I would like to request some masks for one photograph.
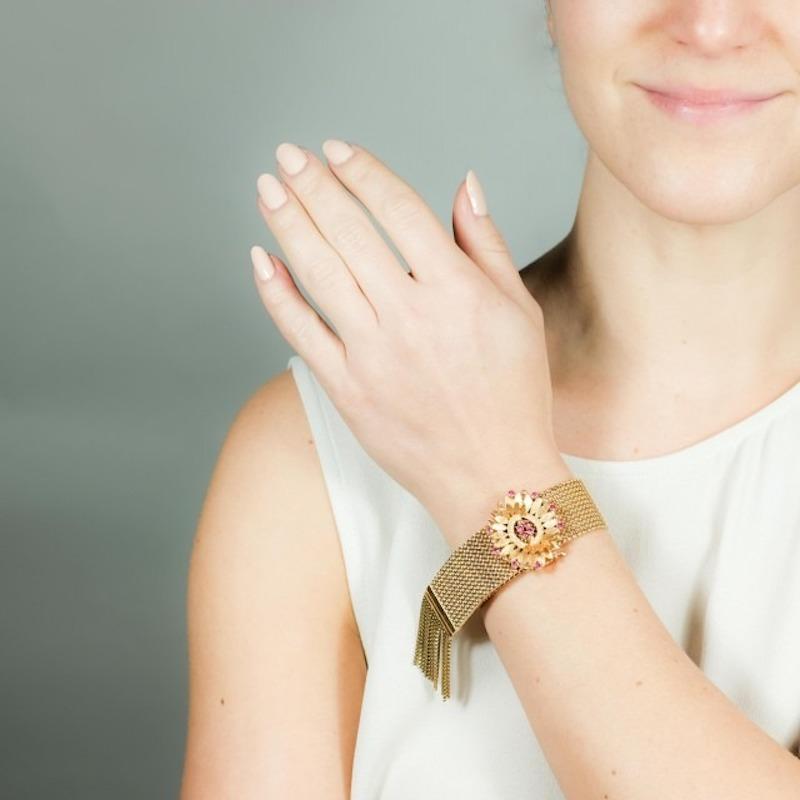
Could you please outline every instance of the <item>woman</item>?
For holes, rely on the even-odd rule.
[[[182,797],[513,798],[739,800],[800,797],[800,507],[796,450],[800,435],[800,272],[797,261],[800,208],[800,7],[797,3],[555,0],[547,13],[569,103],[590,147],[574,226],[564,241],[520,271],[515,268],[473,172],[456,192],[451,236],[417,194],[365,147],[327,140],[327,165],[310,151],[285,142],[277,150],[280,177],[259,177],[259,207],[299,280],[332,323],[330,327],[304,301],[285,263],[253,247],[256,284],[267,311],[298,355],[246,403],[229,432],[204,505],[190,571],[191,711]],[[445,558],[483,523],[498,492],[521,485],[543,488],[574,477],[582,479],[608,524],[570,543],[569,555],[536,575],[520,575],[490,597],[454,641],[455,696],[445,704],[410,661],[421,593]],[[409,265],[408,276],[352,196],[369,208]]]

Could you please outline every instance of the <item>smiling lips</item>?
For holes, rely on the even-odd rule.
[[[782,92],[770,93],[744,92],[726,89],[708,90],[690,87],[663,88],[634,84],[641,89],[655,106],[675,117],[696,123],[705,123],[738,116],[766,105],[768,101],[780,95]]]

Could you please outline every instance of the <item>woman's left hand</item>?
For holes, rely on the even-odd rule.
[[[479,188],[479,215],[472,211],[464,180],[458,187],[453,210],[454,239],[417,193],[366,149],[353,144],[348,159],[335,164],[348,145],[326,143],[327,166],[309,151],[286,143],[277,148],[282,183],[270,174],[259,177],[259,209],[309,295],[334,326],[334,332],[303,297],[284,263],[277,258],[275,272],[267,281],[261,277],[271,264],[263,248],[253,247],[251,252],[261,299],[284,338],[307,363],[362,446],[381,467],[420,500],[436,516],[446,513],[447,504],[473,490],[495,494],[509,487],[527,488],[537,476],[567,470],[554,441],[552,425],[552,391],[541,308],[524,285],[502,236],[488,214]],[[358,202],[362,203],[384,230],[412,271],[408,273]]]

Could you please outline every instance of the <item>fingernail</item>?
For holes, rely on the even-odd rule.
[[[339,165],[345,162],[352,156],[354,151],[346,142],[336,139],[328,139],[323,142],[322,147],[324,153],[329,162],[335,165]]]
[[[293,176],[301,171],[308,161],[307,157],[303,150],[296,145],[288,142],[283,142],[276,149],[276,157],[283,170],[288,174]]]
[[[266,281],[273,276],[275,270],[274,266],[270,258],[264,249],[259,246],[252,246],[250,253],[252,262],[257,275],[260,280]]]
[[[482,216],[487,214],[487,206],[484,193],[480,183],[474,171],[471,169],[467,171],[466,180],[466,187],[471,206],[474,214],[478,216]]]
[[[264,203],[270,210],[274,210],[280,207],[288,200],[288,196],[281,182],[274,175],[267,173],[260,175],[257,181],[257,185],[258,191]]]

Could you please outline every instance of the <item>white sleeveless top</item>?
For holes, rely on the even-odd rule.
[[[800,739],[800,382],[755,413],[704,440],[669,454],[630,461],[604,461],[561,454],[575,476],[582,479],[603,513],[613,537],[663,624],[699,667],[749,718],[794,754]],[[305,361],[295,353],[289,361],[316,444],[338,530],[354,613],[366,654],[368,669],[354,758],[352,800],[496,800],[563,800],[564,796],[544,756],[499,657],[477,616],[470,619],[453,640],[452,663],[453,695],[446,703],[412,661],[421,594],[452,550],[422,504],[390,476],[366,453]]]

